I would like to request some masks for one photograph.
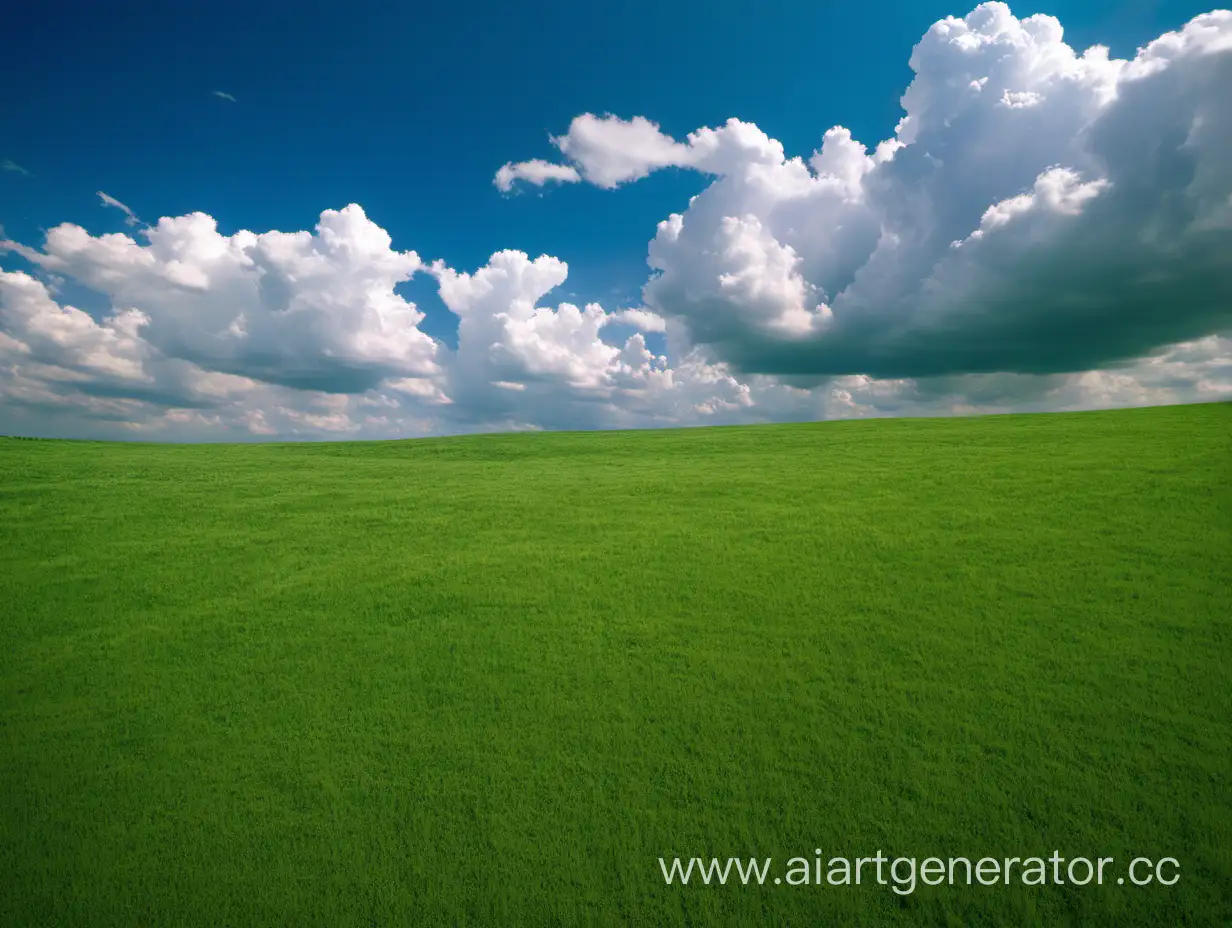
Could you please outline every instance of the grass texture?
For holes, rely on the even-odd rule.
[[[1210,405],[1090,413],[844,422],[668,431],[496,435],[390,442],[179,446],[6,439],[0,448],[0,925],[951,925],[1230,924],[1232,916],[1232,405]],[[773,857],[779,874],[790,857],[872,856],[1066,856],[1178,859],[1175,886],[919,886],[907,896],[883,886],[666,885],[659,857]]]

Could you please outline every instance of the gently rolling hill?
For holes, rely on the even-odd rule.
[[[1232,405],[1216,404],[1092,413],[844,422],[672,431],[499,435],[373,443],[180,446],[0,439],[0,924],[13,925],[1227,924],[1232,903]],[[775,884],[791,860],[873,857],[1112,857],[1102,885],[918,885],[907,894],[865,878],[860,886]],[[765,884],[666,883],[660,861],[680,857],[774,859]],[[1174,885],[1117,883],[1134,857],[1178,862]]]

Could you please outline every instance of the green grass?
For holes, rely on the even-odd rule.
[[[481,436],[381,443],[179,446],[1,440],[0,458],[0,925],[186,925],[1229,924],[1232,902],[1232,406],[1219,404],[1097,413],[831,423],[674,431]],[[839,856],[1084,856],[1177,858],[1182,878],[1175,886],[939,886],[899,897],[889,887],[665,886],[657,858],[676,856],[811,858]]]

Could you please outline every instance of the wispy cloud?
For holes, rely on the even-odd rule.
[[[117,208],[126,214],[125,223],[130,226],[136,226],[141,222],[132,209],[122,202],[102,191],[97,191],[97,195],[105,206]]]
[[[578,183],[582,178],[577,169],[571,165],[553,164],[539,158],[519,163],[507,163],[498,170],[493,182],[504,193],[512,190],[516,181],[524,181],[540,188],[550,182],[567,183]]]
[[[214,90],[211,95],[234,103],[239,102],[232,94],[218,90]]]
[[[6,172],[11,172],[18,173],[24,176],[32,176],[32,172],[9,159],[5,159],[0,166]]]

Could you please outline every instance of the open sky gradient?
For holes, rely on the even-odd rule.
[[[1229,399],[1232,387],[1232,13],[1188,2],[1060,2],[1020,7],[926,2],[629,4],[608,10],[555,2],[454,5],[161,4],[130,1],[11,10],[0,40],[6,87],[0,111],[0,433],[189,441],[405,436],[510,429],[643,427],[850,417],[1086,408]]]

